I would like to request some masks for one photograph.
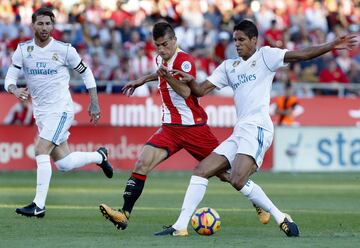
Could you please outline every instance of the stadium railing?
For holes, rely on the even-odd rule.
[[[301,82],[297,82],[293,84],[294,90],[296,95],[302,96],[306,96],[311,97],[316,90],[326,90],[334,92],[338,97],[351,96],[360,96],[360,82],[344,84],[340,83],[317,83]],[[278,82],[274,82],[272,89],[272,97],[278,96],[284,94],[284,84]],[[121,86],[125,84],[117,81],[97,81],[98,87],[112,85]],[[70,80],[70,86],[74,87],[83,85],[83,82],[80,80]],[[0,79],[0,91],[4,91],[4,79]],[[24,81],[20,80],[18,85],[24,84]]]

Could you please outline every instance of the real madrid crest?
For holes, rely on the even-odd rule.
[[[28,46],[27,48],[28,56],[26,56],[31,58],[32,56],[31,57],[31,53],[34,49],[34,46]]]
[[[252,60],[251,67],[255,67],[256,63],[255,59],[253,62]]]
[[[237,67],[240,63],[240,61],[234,61],[232,66],[235,67]]]
[[[54,53],[52,57],[52,60],[57,61],[59,60],[59,55],[56,53]]]

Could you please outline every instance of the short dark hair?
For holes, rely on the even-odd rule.
[[[246,36],[250,39],[254,37],[258,38],[258,30],[256,26],[252,21],[248,20],[244,20],[234,26],[234,31],[240,31],[244,32]]]
[[[52,10],[53,9],[51,9],[47,7],[41,7],[37,9],[32,15],[32,23],[35,23],[37,19],[38,16],[49,16],[52,22],[55,23],[55,16]]]
[[[173,28],[169,23],[163,21],[161,22],[156,23],[153,27],[152,34],[153,32],[153,39],[155,40],[161,37],[163,37],[167,34],[168,34],[170,38],[175,37],[175,32]]]

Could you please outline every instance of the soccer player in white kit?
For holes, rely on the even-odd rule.
[[[175,75],[180,75],[184,81],[188,82],[194,94],[201,97],[216,88],[222,88],[229,85],[234,90],[234,98],[237,114],[237,122],[230,137],[223,142],[206,158],[200,162],[193,172],[184,200],[180,215],[174,225],[154,235],[168,235],[179,236],[187,230],[188,223],[193,213],[204,196],[208,183],[208,179],[225,168],[230,168],[230,183],[258,206],[272,215],[282,231],[288,236],[299,236],[299,230],[288,214],[282,212],[276,207],[259,186],[248,178],[260,168],[266,151],[272,143],[274,129],[269,113],[270,94],[272,83],[276,70],[290,62],[312,59],[334,49],[351,49],[356,43],[356,36],[352,35],[342,36],[329,43],[306,48],[300,51],[290,51],[283,49],[267,47],[257,48],[258,30],[253,22],[245,20],[234,26],[233,37],[239,58],[226,60],[202,83],[198,83],[189,75],[179,71],[173,71]]]
[[[16,213],[26,216],[45,217],[45,203],[52,173],[50,157],[54,160],[56,166],[59,170],[68,171],[92,163],[96,163],[110,179],[113,175],[113,170],[107,158],[107,149],[103,147],[94,152],[70,152],[67,141],[69,134],[68,130],[74,118],[73,102],[69,90],[69,82],[70,78],[68,66],[80,73],[89,92],[90,98],[89,113],[91,122],[95,125],[100,117],[100,113],[95,80],[91,71],[82,61],[75,49],[69,44],[58,41],[51,37],[51,33],[54,27],[55,17],[51,9],[43,7],[36,10],[32,16],[32,27],[35,39],[19,44],[12,58],[12,64],[7,73],[5,80],[5,89],[21,101],[28,101],[31,95],[36,123],[39,133],[35,147],[35,152],[37,168],[37,179],[36,194],[32,203],[22,208],[17,208]],[[16,85],[21,69],[23,70],[27,84],[27,88],[18,88]]]

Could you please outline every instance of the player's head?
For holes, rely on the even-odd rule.
[[[32,27],[34,32],[35,38],[36,38],[42,42],[43,42],[50,38],[51,33],[54,29],[55,17],[51,9],[50,9],[46,7],[41,7],[34,12],[32,16]]]
[[[248,20],[244,20],[234,26],[234,29],[233,36],[236,48],[239,56],[245,59],[249,58],[256,50],[257,41],[258,37],[258,30],[255,24],[251,21]]]
[[[171,58],[174,54],[176,50],[177,46],[177,41],[173,27],[168,23],[166,22],[159,22],[154,25],[152,32],[154,42],[157,53],[165,60],[167,60]]]

